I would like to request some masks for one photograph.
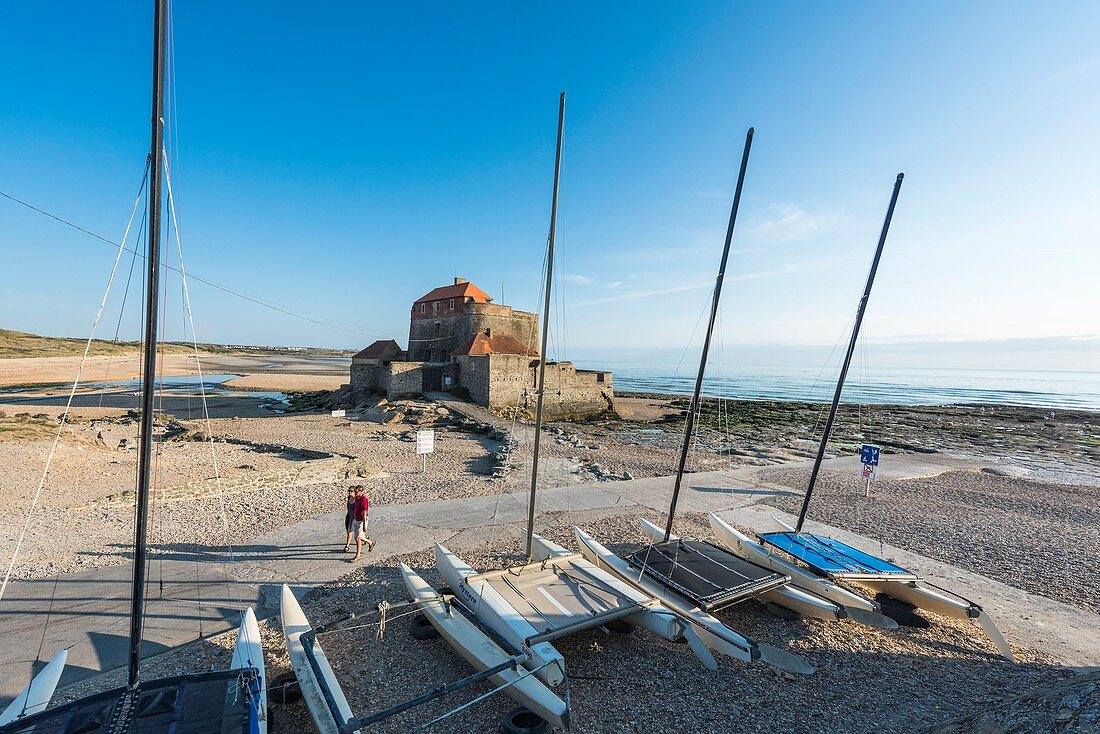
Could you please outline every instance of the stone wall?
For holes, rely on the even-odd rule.
[[[538,318],[536,314],[516,310],[509,306],[486,303],[467,302],[461,312],[451,313],[445,312],[435,317],[411,319],[410,324],[408,356],[409,360],[444,362],[450,361],[451,353],[468,343],[476,333],[490,330],[493,335],[510,336],[520,343],[538,349]]]
[[[492,336],[508,336],[536,351],[539,347],[538,316],[534,313],[516,310],[509,306],[485,303],[469,303],[466,308],[467,317],[463,335],[463,343],[472,339],[476,333],[491,330]]]
[[[384,366],[371,364],[360,364],[352,363],[350,373],[351,397],[352,404],[356,404],[367,401],[374,395],[384,391],[380,385],[382,372],[389,372],[389,365]]]
[[[379,381],[379,389],[386,394],[390,400],[401,396],[423,394],[423,362],[394,362],[382,368]]]
[[[451,353],[460,346],[468,329],[468,315],[464,313],[448,313],[429,318],[416,318],[410,320],[408,359],[425,362],[444,362],[449,361]]]
[[[582,419],[613,412],[613,386],[611,373],[578,370],[569,362],[547,363],[545,377],[544,416],[549,420]],[[473,369],[480,369],[482,364],[486,364],[488,388],[488,406],[497,411],[519,406],[531,414],[536,410],[538,361],[529,357],[493,354],[486,357],[469,358]],[[471,397],[480,402],[475,396],[474,390],[467,385],[467,372],[463,370],[463,385],[471,390]]]

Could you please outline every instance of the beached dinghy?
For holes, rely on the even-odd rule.
[[[774,647],[751,640],[725,625],[706,609],[699,606],[695,600],[677,592],[615,554],[578,528],[573,527],[582,553],[587,559],[642,591],[655,597],[668,609],[689,623],[707,647],[714,651],[744,662],[762,661],[781,670],[806,675],[813,674],[814,668],[802,658]]]
[[[514,647],[530,651],[532,658],[530,666],[543,681],[552,686],[560,684],[565,677],[564,660],[551,643],[555,639],[621,619],[637,624],[669,640],[678,640],[684,636],[685,627],[676,616],[663,609],[657,600],[602,570],[579,554],[547,555],[543,560],[516,567],[478,574],[460,558],[441,545],[436,545],[436,568],[466,606],[475,611],[478,620]],[[704,664],[714,668],[713,658],[703,659]]]
[[[168,183],[164,144],[165,59],[170,18],[167,0],[154,1],[153,107],[151,144],[147,161],[149,187],[143,356],[135,525],[129,621],[127,686],[87,696],[57,706],[47,707],[68,658],[65,650],[57,654],[0,717],[0,734],[101,734],[142,733],[207,734],[214,732],[239,732],[243,734],[266,734],[266,692],[263,682],[263,658],[258,629],[250,609],[244,609],[231,669],[142,680],[141,671],[148,548],[147,526],[153,471],[152,449],[157,362],[160,255],[162,183]],[[79,379],[79,372],[63,415],[67,416]],[[43,486],[50,467],[49,458],[43,474]],[[125,235],[119,246],[119,257],[125,246]],[[18,548],[8,569],[15,567]],[[90,347],[95,330],[87,341]]]
[[[406,588],[425,616],[446,641],[478,671],[500,670],[489,679],[513,700],[559,729],[569,731],[568,709],[565,702],[521,665],[529,661],[529,654],[518,649],[505,649],[491,638],[473,621],[473,615],[454,597],[440,594],[402,562],[400,568]]]
[[[436,567],[464,608],[470,611],[477,625],[509,648],[522,651],[528,656],[522,665],[549,686],[559,685],[565,678],[564,659],[551,643],[556,639],[625,618],[673,641],[685,638],[709,668],[718,667],[711,654],[695,638],[688,627],[651,597],[595,566],[579,554],[559,554],[539,539],[543,560],[534,562],[536,537],[533,533],[544,398],[554,259],[555,230],[564,125],[565,93],[560,98],[550,232],[547,247],[547,264],[542,321],[547,326],[542,333],[538,370],[531,481],[528,503],[526,565],[479,574],[450,550],[439,544],[435,545]]]
[[[844,611],[836,604],[797,590],[779,594],[774,592],[790,582],[790,576],[739,558],[729,551],[712,544],[684,540],[671,535],[678,499],[689,453],[714,329],[754,132],[751,127],[747,133],[720,263],[713,292],[709,319],[691,401],[686,417],[685,428],[669,509],[667,528],[648,544],[625,560],[605,558],[621,578],[655,596],[666,606],[706,629],[724,638],[725,652],[746,661],[754,660],[760,651],[748,644],[744,637],[722,625],[709,612],[755,597],[767,596],[773,600],[789,602],[796,611],[838,620]],[[809,672],[813,669],[802,659],[774,649],[764,656],[767,661],[783,669]]]
[[[43,668],[5,709],[0,715],[0,725],[8,724],[18,719],[38,713],[46,708],[58,684],[66,663],[68,651],[62,650]]]
[[[652,596],[635,593],[641,608],[638,612],[625,616],[622,620],[634,626],[643,628],[670,640],[684,639],[696,655],[709,670],[717,670],[717,663],[691,624],[686,622],[674,613],[666,609]],[[575,568],[586,570],[593,578],[605,583],[610,579],[614,582],[616,578],[579,553],[575,553],[535,534],[533,556],[535,560],[544,561],[551,558],[561,562],[570,560]],[[636,587],[619,582],[616,587],[628,593],[635,592]]]
[[[952,618],[977,621],[1004,658],[1014,660],[1011,649],[987,612],[979,604],[946,590],[930,588],[929,583],[913,572],[829,537],[799,531],[777,518],[773,518],[780,530],[761,535],[763,541],[787,553],[803,563],[813,572],[834,581],[854,582],[924,610]]]
[[[341,727],[353,718],[353,713],[327,658],[316,639],[316,633],[290,588],[284,584],[281,591],[280,610],[282,628],[293,670],[312,719],[320,734],[340,734]]]
[[[763,591],[756,591],[750,595],[762,602],[776,604],[808,617],[830,621],[838,621],[849,617],[847,608],[811,591],[799,588],[788,582]],[[715,554],[713,544],[684,540],[672,534],[663,550],[681,563],[686,559],[690,562],[695,553],[705,554],[709,558],[717,557],[726,561],[723,555]],[[664,542],[665,530],[644,519],[639,519],[642,528],[651,539],[654,550]],[[781,574],[788,579],[793,579],[792,575],[785,570],[750,559],[734,552],[741,560],[751,562],[753,569],[762,568]],[[883,625],[896,627],[892,620],[883,616]]]
[[[831,580],[855,582],[922,609],[954,618],[977,620],[1002,655],[1009,660],[1013,659],[1011,649],[989,616],[978,604],[946,590],[929,588],[928,582],[923,583],[917,574],[837,540],[803,531],[812,495],[831,433],[852,359],[904,176],[898,173],[891,198],[861,299],[858,306],[848,346],[825,424],[796,526],[792,527],[778,520],[780,530],[760,535],[761,541],[787,554],[803,564],[813,573]]]
[[[801,589],[829,600],[840,606],[845,617],[869,626],[884,629],[893,629],[898,626],[897,622],[882,614],[878,604],[835,583],[787,560],[739,531],[713,513],[708,513],[710,524],[719,541],[737,556],[791,577],[791,585],[771,592],[774,596],[761,595],[761,598],[801,612],[809,616],[818,616],[806,611],[799,609],[793,599],[779,596],[780,593]],[[656,526],[642,520],[643,526],[652,537],[655,532],[663,532]]]
[[[254,670],[254,689],[263,694],[257,696],[258,718],[258,734],[264,734],[267,730],[267,711],[266,678],[264,656],[258,623],[252,608],[248,606],[242,615],[242,619],[236,638],[230,665],[230,670]]]

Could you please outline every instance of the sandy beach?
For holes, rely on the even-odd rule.
[[[267,370],[235,379],[233,394],[214,397],[208,426],[192,396],[167,396],[157,428],[157,481],[151,529],[152,554],[247,545],[261,535],[343,507],[344,489],[351,482],[366,483],[373,506],[391,506],[527,492],[531,429],[503,420],[484,426],[426,400],[379,401],[344,418],[314,411],[278,413],[250,391],[308,392],[340,385],[341,375],[284,371],[269,359]],[[1043,652],[1018,646],[1016,665],[1004,662],[972,625],[936,618],[930,629],[885,633],[846,623],[778,620],[754,602],[721,612],[740,631],[806,657],[819,670],[811,680],[790,680],[769,669],[724,660],[718,673],[707,673],[684,649],[639,631],[623,636],[596,630],[559,641],[569,665],[577,731],[820,732],[920,731],[968,713],[976,699],[993,704],[1067,681],[1074,675]],[[1094,460],[1096,415],[1020,408],[885,408],[860,416],[842,413],[833,452],[851,453],[871,430],[885,448],[883,463],[916,449],[982,459],[992,468],[900,480],[878,479],[868,499],[858,478],[829,470],[821,476],[812,517],[1088,611],[1100,612],[1091,560],[1100,544]],[[15,571],[16,578],[50,579],[58,574],[127,563],[133,525],[132,490],[137,429],[133,394],[82,395],[72,411]],[[621,398],[618,420],[546,426],[540,475],[544,487],[668,476],[674,469],[682,431],[682,398],[636,394]],[[322,639],[355,710],[369,710],[439,682],[468,675],[469,669],[444,643],[412,641],[408,617],[397,617],[379,641],[371,624]],[[785,487],[804,486],[805,470],[780,467],[812,456],[814,417],[819,405],[732,402],[704,413],[689,465],[691,471],[774,465]],[[0,463],[11,469],[0,476],[0,541],[10,550],[22,526],[63,409],[56,390],[5,395],[0,408]],[[405,600],[396,565],[403,560],[437,583],[431,553],[422,551],[348,566],[347,576],[309,592],[304,604],[319,624],[354,612],[368,619],[379,602]],[[612,509],[541,514],[538,531],[570,547],[574,522],[623,549],[642,540],[632,515]],[[461,531],[449,543],[477,568],[492,568],[520,557],[516,528],[503,524],[488,532]],[[231,640],[223,635],[158,657],[148,672],[180,672],[224,659]],[[435,730],[456,733],[492,726],[513,704],[497,697],[444,721]],[[269,676],[288,670],[276,618],[263,623]],[[458,704],[452,699],[392,719],[380,731],[403,731]],[[301,704],[276,709],[273,734],[309,730]],[[414,452],[413,433],[426,426],[436,429],[436,449],[424,473]],[[704,516],[688,513],[678,521],[679,533],[710,538]],[[109,673],[75,685],[66,696],[110,684],[119,673]],[[800,500],[792,491],[765,500],[781,510],[796,510]],[[513,430],[520,443],[508,452],[502,431]],[[26,373],[8,371],[11,380],[26,384]]]

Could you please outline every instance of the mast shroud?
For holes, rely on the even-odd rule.
[[[812,493],[815,485],[838,408],[847,373],[852,360],[860,329],[885,243],[905,173],[898,173],[875,253],[862,296],[859,304],[848,347],[834,394],[821,440],[817,452],[806,492],[795,529],[796,533],[801,531],[805,521]]]
[[[537,476],[543,411],[546,359],[548,339],[555,243],[557,210],[558,206],[566,95],[564,91],[560,95],[550,227],[548,239],[547,267],[543,316],[543,329],[539,365],[539,373],[534,434],[533,459],[529,500],[526,542],[526,555],[529,562],[532,558],[533,540],[533,531],[537,485]]]
[[[664,542],[668,542],[671,536],[675,513],[691,441],[711,340],[717,314],[722,287],[741,197],[748,159],[754,134],[754,128],[750,127],[747,133],[726,235],[723,252],[714,290],[709,320],[692,398],[686,420],[684,440],[681,450],[665,531]]]
[[[164,73],[168,0],[155,0],[150,164],[149,214],[146,289],[147,295],[144,326],[143,367],[136,518],[130,621],[128,668],[128,687],[133,690],[138,683],[143,624],[143,613],[149,496],[152,472],[152,439],[154,420],[154,395],[156,371],[157,330],[160,257],[161,193],[161,152],[163,147]]]

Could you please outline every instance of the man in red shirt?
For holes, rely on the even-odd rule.
[[[354,487],[355,492],[355,498],[353,506],[353,530],[356,546],[356,553],[351,562],[359,560],[363,543],[367,542],[368,552],[373,552],[376,542],[368,537],[369,511],[369,501],[365,494],[365,489],[361,484]]]

